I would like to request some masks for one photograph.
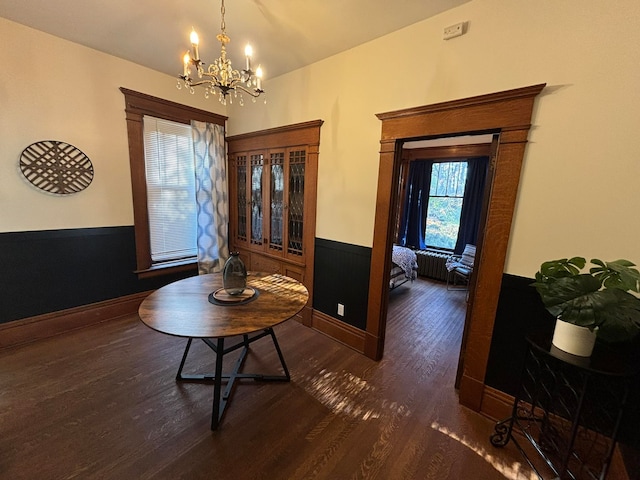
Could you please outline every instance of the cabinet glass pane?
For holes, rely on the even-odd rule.
[[[263,164],[263,154],[251,155],[251,243],[261,245],[263,237],[263,230],[262,226],[263,218],[263,212],[262,208],[263,200],[262,186]]]
[[[303,229],[304,199],[304,183],[306,152],[305,150],[289,152],[289,174],[288,197],[288,234],[287,253],[301,256],[303,253]]]
[[[270,156],[270,231],[269,249],[282,250],[283,246],[283,231],[284,221],[283,217],[284,197],[284,153],[272,153]]]
[[[247,167],[246,156],[240,156],[236,158],[237,184],[237,217],[238,233],[237,231],[238,240],[247,242]]]

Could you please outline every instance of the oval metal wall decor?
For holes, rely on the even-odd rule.
[[[94,173],[93,166],[89,158],[80,150],[74,146],[64,142],[49,140],[33,143],[24,149],[20,158],[20,169],[25,178],[36,187],[48,193],[63,195],[77,193],[87,188],[93,179]]]

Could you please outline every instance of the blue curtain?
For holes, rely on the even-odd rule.
[[[466,244],[477,245],[477,237],[482,209],[483,194],[487,175],[488,167],[489,157],[482,157],[475,159],[468,160],[467,176],[461,212],[460,226],[454,253],[459,254],[463,251]]]
[[[427,213],[433,161],[421,161],[414,161],[410,163],[403,213],[399,228],[398,243],[403,246],[419,249],[425,249],[425,234]]]

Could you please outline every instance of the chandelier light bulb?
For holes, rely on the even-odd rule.
[[[190,35],[190,41],[192,45],[193,51],[193,56],[194,60],[199,60],[198,45],[199,47],[199,38],[197,33],[193,28]]]
[[[261,66],[258,66],[257,70],[256,71],[256,76],[257,82],[256,86],[258,90],[261,90],[261,84],[263,73]]]
[[[191,61],[190,55],[188,51],[184,54],[183,58],[184,72],[184,77],[188,77],[189,75],[189,68]]]
[[[190,35],[190,41],[192,45],[199,45],[199,38],[197,32],[193,28],[191,32]]]
[[[250,61],[252,54],[253,56],[253,51],[251,45],[247,44],[245,48],[246,65],[246,69],[248,73],[251,69],[250,65]]]

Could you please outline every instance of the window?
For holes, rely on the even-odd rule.
[[[136,255],[136,272],[141,277],[196,269],[196,218],[195,187],[191,141],[191,120],[225,125],[227,117],[161,99],[126,89],[120,88],[124,94],[132,185]]]
[[[425,244],[430,247],[449,249],[454,250],[458,234],[462,204],[465,188],[467,172],[467,162],[450,162],[434,163],[432,169],[427,218],[425,232]]]
[[[178,260],[197,256],[196,224],[197,220],[195,174],[191,126],[144,115],[144,132],[145,162],[151,257],[153,263]]]

